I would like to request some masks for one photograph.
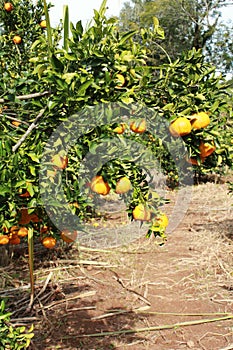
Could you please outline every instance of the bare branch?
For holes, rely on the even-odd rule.
[[[0,117],[3,117],[4,115],[5,118],[10,120],[19,122],[24,124],[28,125],[30,124],[26,122],[16,118],[10,116],[5,114],[0,114]]]
[[[25,140],[27,137],[31,132],[35,127],[36,129],[37,124],[36,123],[39,119],[44,113],[46,109],[42,109],[39,114],[38,114],[33,122],[29,127],[25,133],[16,144],[12,147],[12,151],[15,152]]]
[[[35,98],[40,97],[46,96],[51,94],[51,91],[43,91],[45,92],[41,92],[29,94],[26,95],[16,96],[16,99],[21,100],[26,100]],[[3,98],[1,98],[0,101],[0,103],[4,103],[9,101]]]

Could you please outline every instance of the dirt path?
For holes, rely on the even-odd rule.
[[[50,300],[41,300],[40,311],[34,309],[38,320],[35,324],[34,350],[53,350],[57,349],[72,350],[76,349],[97,350],[123,349],[144,350],[180,350],[184,349],[205,350],[233,350],[233,266],[232,248],[233,226],[233,199],[227,195],[227,184],[209,184],[194,186],[191,203],[184,218],[177,229],[169,235],[167,243],[161,247],[152,239],[141,239],[130,246],[104,252],[83,250],[81,255],[82,265],[70,255],[68,260],[51,261],[48,267],[36,271],[38,282],[52,273],[50,289]],[[86,337],[87,335],[106,332],[105,336]]]

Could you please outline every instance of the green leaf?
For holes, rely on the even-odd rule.
[[[69,43],[69,9],[67,5],[64,5],[63,8],[63,31],[64,29],[63,38],[63,49],[67,51],[68,51]]]
[[[34,162],[39,163],[40,163],[40,161],[38,157],[35,153],[29,153],[27,154]]]
[[[56,54],[52,54],[51,59],[51,63],[55,70],[60,71],[58,72],[63,72],[64,70],[64,66],[60,60],[54,55]]]
[[[134,30],[132,31],[131,31],[127,33],[122,36],[120,41],[119,44],[120,45],[124,44],[125,42],[126,41],[135,35],[137,32],[138,31]]]
[[[103,0],[99,10],[99,13],[100,17],[103,17],[106,11],[106,8],[107,0]]]
[[[34,193],[34,191],[32,183],[28,182],[30,183],[27,183],[27,188],[26,186],[28,193],[29,191],[30,196],[33,197]]]
[[[77,95],[80,96],[86,95],[85,94],[85,93],[88,87],[92,84],[92,80],[88,80],[90,81],[87,81],[79,87],[78,92],[77,90]]]

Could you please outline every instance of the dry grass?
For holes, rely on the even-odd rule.
[[[42,261],[38,259],[35,272],[36,282],[36,294],[37,298],[31,315],[21,316],[26,309],[29,298],[25,290],[29,290],[26,259],[21,259],[18,265],[12,265],[1,270],[0,297],[8,296],[12,306],[18,309],[14,314],[15,320],[31,320],[35,317],[37,333],[44,324],[49,324],[52,332],[53,328],[50,322],[50,313],[55,314],[57,318],[64,319],[73,313],[74,315],[85,310],[92,315],[92,322],[115,319],[115,327],[122,318],[121,327],[131,329],[123,315],[132,315],[135,325],[135,329],[148,329],[151,333],[145,332],[144,340],[135,338],[129,342],[124,338],[115,340],[113,349],[153,349],[151,345],[156,337],[153,332],[165,329],[168,324],[167,329],[176,329],[176,324],[183,324],[185,328],[192,324],[194,316],[218,318],[218,312],[199,310],[195,313],[189,309],[186,314],[181,311],[183,303],[206,302],[207,306],[219,305],[219,318],[229,315],[233,301],[233,256],[232,251],[233,197],[227,195],[227,185],[208,184],[195,186],[192,190],[192,199],[186,215],[178,228],[169,235],[167,243],[163,247],[159,247],[156,240],[143,238],[136,240],[129,245],[111,249],[98,249],[83,247],[76,247],[61,254],[51,253]],[[112,298],[118,300],[120,294],[128,307],[109,310],[109,299],[106,305],[102,302],[100,307],[92,301],[109,290],[112,294]],[[223,331],[216,335],[212,329],[204,334],[198,334],[199,341],[204,343],[204,339],[213,339],[213,345],[217,338],[229,339]],[[162,317],[172,317],[172,322],[164,323]],[[158,348],[168,349],[163,342]],[[65,345],[61,349],[75,349]],[[174,338],[178,336],[174,330]],[[161,343],[163,338],[158,336]]]

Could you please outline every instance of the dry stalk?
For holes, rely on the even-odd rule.
[[[99,337],[112,336],[130,334],[148,332],[160,331],[161,330],[176,329],[181,327],[185,327],[197,325],[210,323],[224,321],[228,320],[233,319],[233,314],[226,316],[217,318],[209,319],[196,320],[165,325],[148,327],[142,328],[128,329],[116,331],[108,332],[95,333],[91,334],[73,335],[71,337],[72,337],[78,338],[95,337]],[[66,340],[68,338],[71,338],[66,336]]]

